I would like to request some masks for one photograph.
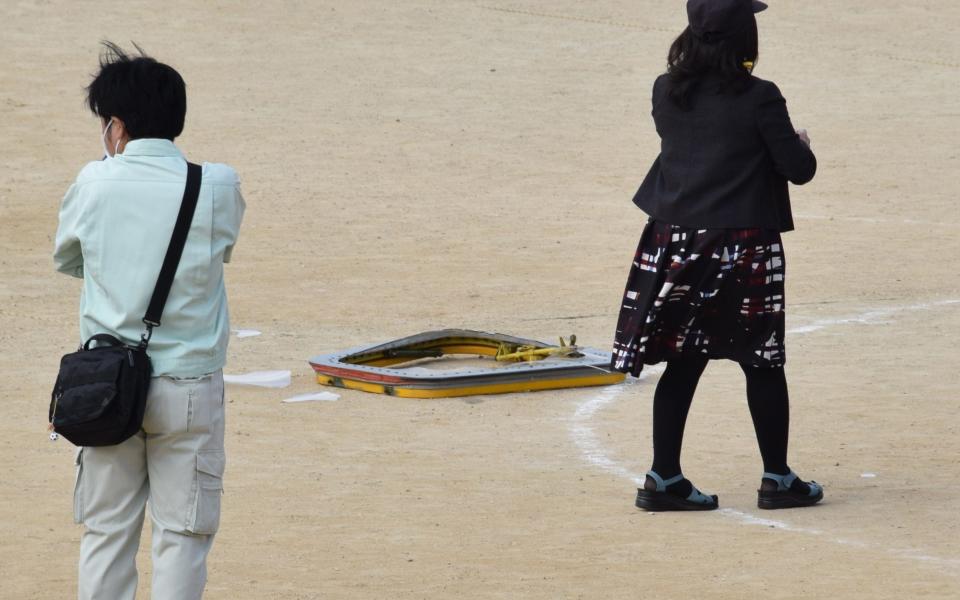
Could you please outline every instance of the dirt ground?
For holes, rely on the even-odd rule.
[[[821,166],[815,182],[793,193],[798,229],[785,237],[788,256],[788,367],[793,405],[791,464],[825,485],[827,499],[817,508],[763,514],[754,504],[761,470],[737,366],[714,363],[701,384],[688,428],[684,469],[702,488],[720,494],[723,510],[707,514],[645,514],[633,507],[635,482],[650,460],[650,403],[656,375],[619,387],[422,402],[345,391],[334,403],[281,404],[282,398],[318,389],[305,360],[312,355],[442,327],[465,327],[549,340],[574,333],[588,346],[609,348],[622,288],[644,217],[629,201],[658,150],[649,112],[649,88],[685,18],[681,1],[465,0],[108,3],[84,1],[3,0],[0,6],[0,317],[0,598],[55,599],[73,597],[80,527],[72,524],[73,447],[46,439],[46,405],[59,356],[76,345],[79,282],[53,273],[51,255],[59,201],[81,166],[101,153],[98,122],[83,109],[83,88],[96,64],[99,40],[134,41],[181,72],[190,86],[187,130],[178,143],[191,159],[230,163],[240,172],[249,209],[228,276],[233,326],[260,329],[263,336],[231,340],[227,373],[290,368],[294,385],[284,390],[229,388],[226,490],[221,530],[210,559],[210,599],[417,598],[960,598],[960,450],[957,337],[960,331],[960,217],[957,210],[960,120],[960,5],[951,0],[776,1],[762,16],[759,76],[779,82],[797,125],[809,129]],[[149,554],[141,552],[141,597],[149,597]]]

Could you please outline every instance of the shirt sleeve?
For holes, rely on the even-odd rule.
[[[814,153],[800,138],[793,127],[787,110],[786,101],[777,86],[768,82],[764,87],[763,96],[758,107],[758,124],[761,135],[774,163],[776,170],[794,184],[801,185],[813,180],[817,167],[817,163]]]
[[[215,212],[215,235],[225,245],[223,255],[223,263],[230,263],[233,249],[239,237],[239,232],[246,205],[240,187],[239,180],[233,185],[218,185],[214,190],[216,207]]]
[[[75,183],[69,189],[63,199],[60,210],[58,227],[55,240],[54,259],[55,268],[59,272],[79,278],[84,278],[82,247],[79,234],[83,210],[81,206],[80,187]]]

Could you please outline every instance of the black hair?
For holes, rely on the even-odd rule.
[[[693,97],[706,75],[718,75],[721,87],[738,93],[744,90],[750,82],[751,68],[745,66],[744,62],[755,63],[758,57],[758,33],[756,20],[752,18],[749,25],[729,36],[718,40],[706,41],[695,36],[688,26],[670,46],[668,57],[669,98],[681,108],[688,109],[693,105]]]
[[[100,68],[87,88],[86,102],[93,113],[106,120],[116,117],[123,121],[130,139],[149,138],[163,138],[171,141],[182,133],[186,112],[186,93],[184,80],[175,69],[148,56],[137,44],[133,44],[139,54],[132,56],[112,42],[104,41],[99,63]]]

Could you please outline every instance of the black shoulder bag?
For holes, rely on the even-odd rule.
[[[92,336],[75,352],[62,357],[49,408],[49,420],[55,432],[78,446],[107,446],[120,444],[135,434],[142,426],[152,371],[151,361],[146,351],[154,328],[161,325],[160,319],[179,264],[198,200],[202,170],[199,165],[188,163],[186,185],[176,224],[143,322],[147,328],[136,347],[125,344],[112,335],[101,333]]]

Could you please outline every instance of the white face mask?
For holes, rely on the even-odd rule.
[[[114,121],[112,118],[104,129],[102,135],[102,142],[105,156],[103,158],[108,158],[116,155],[119,147],[120,140],[117,140],[115,145],[114,152],[111,154],[108,149],[106,141],[107,134],[109,131]]]

